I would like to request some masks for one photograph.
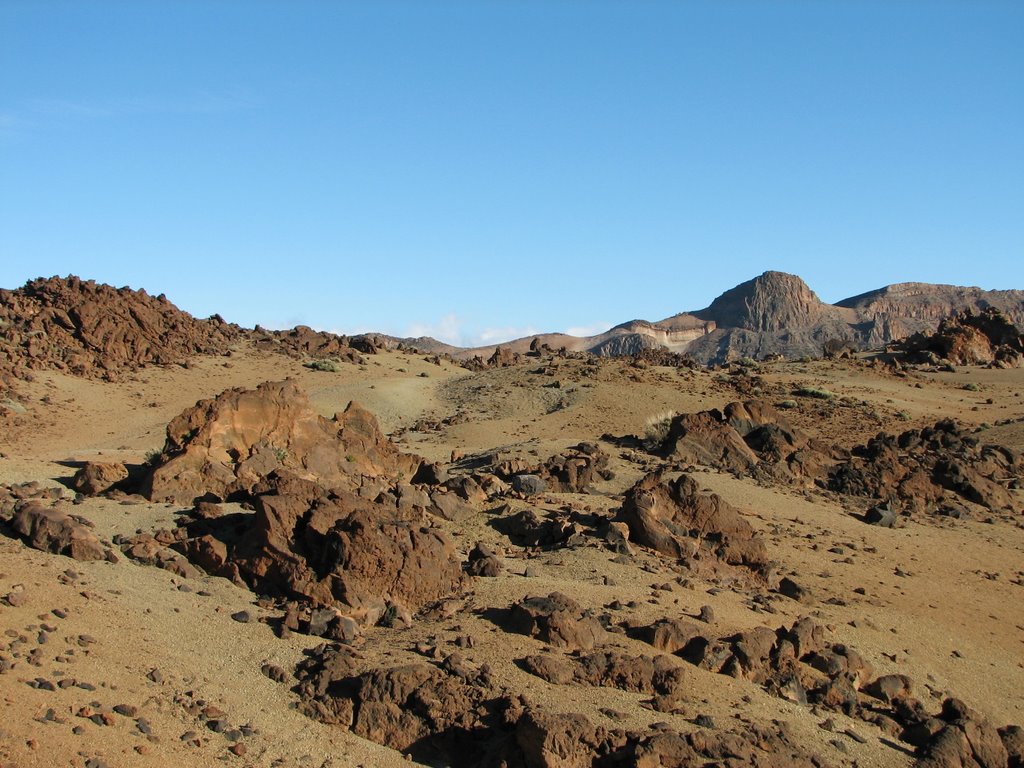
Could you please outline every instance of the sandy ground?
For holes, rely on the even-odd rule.
[[[773,698],[753,684],[685,666],[692,690],[682,714],[668,715],[644,707],[645,696],[610,689],[550,685],[516,667],[513,660],[540,649],[538,641],[502,632],[483,612],[526,595],[559,590],[624,622],[692,615],[711,604],[723,634],[763,624],[773,628],[810,614],[828,627],[830,640],[854,646],[881,673],[899,671],[914,679],[916,696],[936,707],[951,692],[998,723],[1024,723],[1024,533],[1021,519],[976,511],[971,521],[921,520],[890,530],[867,526],[835,500],[793,489],[768,488],[714,472],[697,472],[699,483],[735,504],[762,533],[781,574],[792,574],[816,599],[808,605],[777,596],[759,605],[740,584],[706,582],[646,553],[627,566],[599,547],[536,553],[517,548],[491,527],[486,506],[471,520],[446,525],[464,554],[479,540],[504,549],[507,568],[500,578],[475,580],[461,612],[445,622],[415,622],[410,629],[372,629],[364,648],[384,662],[414,658],[417,641],[453,648],[457,638],[470,634],[469,663],[489,662],[498,680],[565,711],[585,712],[597,723],[638,727],[659,721],[687,731],[698,714],[710,714],[721,729],[786,720],[806,746],[836,765],[900,766],[913,764],[908,752],[868,724]],[[342,410],[352,398],[371,410],[404,449],[445,462],[453,450],[545,456],[582,440],[642,433],[647,419],[657,413],[719,407],[752,389],[780,401],[799,385],[827,388],[838,396],[829,402],[801,398],[790,414],[800,427],[848,446],[882,430],[899,431],[951,416],[983,429],[984,439],[1024,448],[1024,370],[965,369],[955,373],[894,375],[856,362],[778,363],[762,366],[751,382],[719,372],[632,367],[621,361],[555,361],[476,373],[406,353],[383,353],[334,373],[310,371],[294,360],[240,349],[229,357],[198,359],[191,367],[149,368],[119,383],[95,382],[44,372],[23,388],[26,412],[0,434],[0,483],[36,481],[52,486],[74,473],[67,463],[90,459],[137,462],[162,445],[165,424],[183,409],[226,388],[295,376],[324,416]],[[294,693],[260,673],[266,661],[290,669],[318,639],[296,635],[282,641],[260,620],[239,624],[230,615],[248,609],[257,619],[274,613],[256,605],[256,596],[219,578],[183,579],[130,561],[81,563],[29,549],[16,540],[0,538],[0,594],[23,593],[20,607],[0,606],[0,658],[19,651],[18,664],[0,676],[0,766],[133,765],[367,766],[409,764],[402,756],[296,713]],[[174,525],[175,506],[119,503],[97,497],[74,507],[105,538]],[[621,492],[645,472],[629,453],[606,443],[617,477],[587,496],[542,496],[534,506],[613,509]],[[201,712],[211,704],[221,711],[227,735],[208,729]],[[620,633],[612,642],[635,653],[651,653],[649,647]],[[454,425],[417,432],[414,425],[455,415]],[[117,704],[137,708],[132,717],[108,711]],[[29,685],[37,677],[56,683],[56,691]],[[135,723],[140,716],[149,723],[147,735]],[[613,723],[601,708],[622,713]],[[835,731],[820,727],[831,717]]]

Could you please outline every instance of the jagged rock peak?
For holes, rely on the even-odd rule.
[[[770,332],[809,326],[818,321],[825,312],[826,307],[802,279],[794,275],[775,271],[767,271],[761,275],[723,293],[705,310],[694,314],[704,319],[715,321],[719,327],[734,327],[763,332]]]

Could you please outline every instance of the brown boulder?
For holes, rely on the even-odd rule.
[[[631,541],[672,557],[691,559],[710,556],[730,565],[742,566],[762,574],[768,570],[769,561],[764,543],[738,511],[716,494],[701,492],[696,482],[685,474],[665,484],[662,479],[663,475],[660,471],[648,475],[628,490],[617,518],[629,526]]]
[[[999,731],[975,712],[956,699],[945,699],[939,719],[947,723],[919,751],[920,756],[916,766],[920,768],[1007,768],[1010,758]]]
[[[260,592],[304,599],[318,605],[340,605],[364,612],[366,621],[375,620],[386,601],[393,601],[412,609],[458,590],[463,582],[461,565],[450,539],[439,529],[429,526],[422,516],[342,492],[329,495],[303,480],[285,483],[278,493],[261,494],[255,501],[256,514],[254,526],[229,559],[244,578]]]
[[[153,501],[189,502],[207,494],[222,499],[251,493],[260,480],[275,472],[286,472],[313,480],[325,487],[358,488],[367,481],[388,477],[412,479],[422,459],[403,453],[382,435],[373,415],[353,402],[330,421],[314,413],[305,394],[294,381],[264,382],[254,390],[230,389],[210,400],[201,401],[169,422],[164,451],[145,484],[144,494]]]
[[[585,717],[579,714],[551,714],[530,708],[516,723],[516,740],[522,752],[526,768],[592,768],[595,755],[605,736],[604,730],[596,727]]]
[[[702,629],[693,623],[678,619],[662,619],[649,626],[642,627],[636,631],[636,636],[656,649],[668,653],[675,653],[684,649],[694,639],[703,635]]]
[[[106,492],[118,483],[128,477],[129,473],[124,464],[117,463],[86,462],[76,473],[72,480],[72,486],[74,490],[88,496],[93,496]]]
[[[89,526],[53,507],[45,507],[37,502],[29,501],[19,506],[15,512],[11,521],[11,528],[23,537],[25,543],[36,549],[85,561],[106,559],[106,550]]]
[[[508,627],[511,631],[534,637],[553,646],[571,649],[589,650],[606,641],[607,634],[599,621],[581,608],[579,604],[563,594],[555,592],[545,597],[526,597],[511,607],[508,617]]]
[[[708,466],[739,474],[748,474],[757,466],[759,459],[733,426],[723,420],[723,415],[717,410],[688,414],[681,414],[673,417],[663,446],[668,455],[680,462]]]

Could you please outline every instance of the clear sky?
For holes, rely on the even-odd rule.
[[[717,294],[770,268],[800,274],[824,300],[833,301],[894,282],[910,280],[1024,289],[1024,2],[871,0],[659,2],[486,2],[290,2],[1,0],[0,5],[0,287],[13,288],[34,277],[72,274],[161,293],[198,317],[218,313],[245,326],[287,327],[299,323],[337,331],[375,330],[472,344],[541,331],[595,331],[634,318],[654,320],[707,305]]]

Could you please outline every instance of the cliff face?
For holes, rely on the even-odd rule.
[[[834,309],[823,303],[799,277],[779,272],[769,271],[722,294],[707,309],[692,313],[697,317],[713,322],[720,328],[739,328],[752,331],[771,333],[784,330],[812,326],[829,314],[835,314]]]
[[[767,272],[724,293],[707,308],[690,314],[709,323],[709,331],[689,342],[682,351],[698,362],[713,363],[744,357],[758,358],[778,354],[788,358],[821,355],[825,342],[841,341],[856,349],[876,348],[917,333],[934,331],[944,319],[968,310],[978,313],[988,308],[1001,309],[1016,325],[1024,325],[1024,290],[985,291],[979,288],[919,283],[895,284],[829,305],[821,301],[799,277],[779,272]],[[656,328],[664,328],[676,318],[653,324]]]

